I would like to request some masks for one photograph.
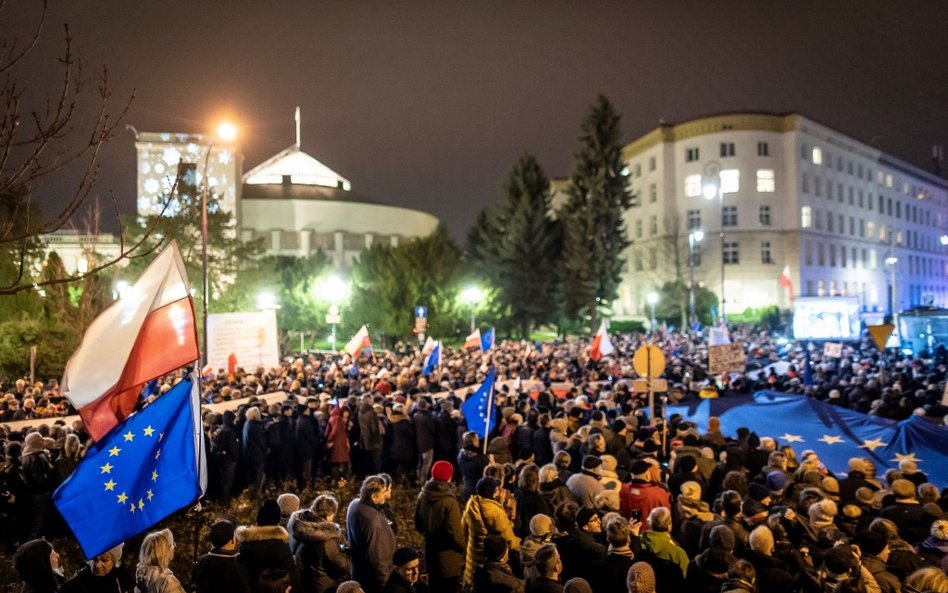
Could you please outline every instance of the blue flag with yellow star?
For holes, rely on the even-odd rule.
[[[465,417],[468,430],[475,432],[482,437],[482,442],[486,441],[487,436],[496,424],[497,409],[494,403],[494,392],[495,372],[492,366],[481,385],[476,392],[470,395],[462,405],[462,411]]]
[[[192,376],[184,379],[155,401],[117,426],[91,448],[73,473],[54,493],[53,501],[77,539],[86,557],[90,559],[154,525],[167,516],[199,498],[207,487],[197,380]]]

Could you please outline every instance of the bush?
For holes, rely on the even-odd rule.
[[[35,374],[38,379],[46,379],[61,376],[71,354],[78,346],[80,339],[77,329],[64,324],[58,324],[32,319],[20,319],[0,323],[0,376],[9,377],[23,377],[29,375],[30,365],[30,350],[33,345],[37,347]]]
[[[614,320],[610,322],[609,331],[615,333],[644,333],[646,329],[644,322],[633,320]]]

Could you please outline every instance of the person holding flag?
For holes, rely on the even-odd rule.
[[[359,356],[364,349],[372,349],[371,341],[368,332],[367,327],[364,323],[359,330],[353,336],[343,349],[354,361]]]
[[[491,367],[487,375],[477,391],[470,395],[462,405],[462,411],[467,423],[468,429],[482,436],[481,440],[486,450],[488,436],[496,425],[497,408],[494,401],[495,369]]]
[[[463,350],[468,350],[478,348],[483,348],[480,329],[476,328],[472,333],[465,338],[465,341],[461,348]]]

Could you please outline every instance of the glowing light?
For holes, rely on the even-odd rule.
[[[228,142],[234,141],[237,136],[237,129],[235,125],[229,122],[221,122],[217,129],[217,136],[222,140]]]
[[[484,297],[484,292],[478,287],[472,286],[465,289],[460,295],[461,300],[467,304],[474,305],[481,302]]]
[[[651,292],[646,295],[646,299],[648,303],[648,304],[653,305],[657,303],[659,299],[659,295],[655,292]]]
[[[708,200],[712,200],[716,198],[718,194],[718,187],[711,185],[705,185],[703,189],[703,197]]]
[[[700,242],[703,240],[704,236],[704,232],[700,230],[697,230],[692,233],[692,237],[694,242]]]
[[[349,288],[346,282],[336,274],[328,276],[317,284],[314,289],[315,296],[319,299],[326,301],[335,305],[341,302],[347,298],[349,292]]]
[[[268,292],[258,294],[257,299],[257,307],[261,310],[266,310],[279,309],[280,306],[275,295]]]

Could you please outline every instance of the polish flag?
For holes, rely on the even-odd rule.
[[[590,356],[594,361],[598,361],[602,358],[611,354],[615,349],[609,337],[606,326],[606,322],[602,321],[599,329],[592,343],[591,347]]]
[[[779,284],[787,289],[789,299],[791,302],[794,300],[793,287],[790,272],[789,266],[785,266],[780,277],[778,279]]]
[[[466,350],[476,348],[481,350],[481,333],[478,327],[474,332],[467,336],[461,350]]]
[[[343,350],[350,355],[353,359],[357,357],[364,348],[371,348],[371,344],[370,339],[366,325],[363,325],[349,341]]]
[[[87,329],[80,345],[68,361],[61,384],[63,393],[77,410],[92,438],[98,440],[127,417],[135,407],[143,384],[197,360],[199,356],[194,309],[184,264],[176,244],[172,242],[148,267],[142,275],[121,298],[100,314]]]

